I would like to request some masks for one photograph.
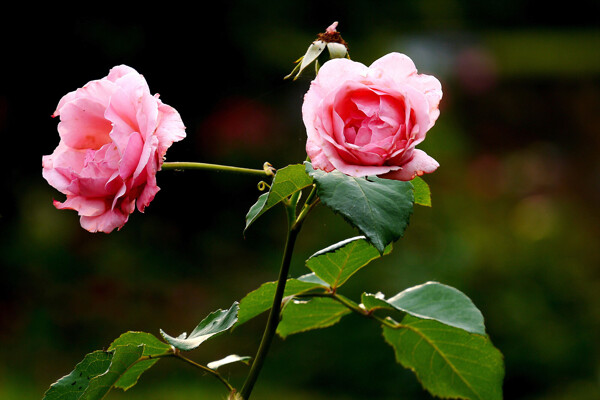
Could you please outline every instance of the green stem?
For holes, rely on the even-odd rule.
[[[208,170],[229,172],[249,174],[263,176],[270,176],[271,174],[264,169],[253,169],[229,166],[214,164],[205,163],[189,162],[166,162],[162,164],[161,170],[185,170],[189,169],[198,170]]]
[[[277,328],[280,317],[281,305],[290,265],[294,246],[299,230],[299,226],[298,229],[292,229],[288,230],[287,238],[276,290],[273,303],[258,351],[255,357],[249,374],[240,393],[244,400],[248,400],[263,365]]]
[[[294,224],[302,223],[310,211],[317,205],[319,201],[318,196],[315,201],[316,193],[316,185],[314,185],[306,200],[303,207],[295,221]]]
[[[357,306],[343,297],[334,292],[326,292],[324,293],[307,293],[296,297],[327,297],[333,299],[337,301],[346,307],[350,310],[364,317],[378,321],[381,324],[394,329],[406,327],[407,326],[402,324],[394,321],[390,319],[380,317],[372,312],[365,309]]]
[[[171,349],[164,353],[153,355],[149,355],[140,357],[134,364],[144,361],[162,358],[172,357],[177,358],[213,376],[223,383],[227,388],[229,392],[233,392],[235,390],[231,384],[216,371],[209,368],[203,365],[199,364],[188,358],[182,355],[181,355],[180,351],[172,347]]]
[[[177,351],[171,355],[195,367],[200,369],[216,378],[224,384],[230,393],[235,390],[231,384],[216,371],[209,368],[203,365],[199,364],[188,358],[182,355]]]
[[[290,199],[289,203],[285,204],[288,221],[288,230],[275,295],[261,342],[247,378],[240,392],[242,399],[248,400],[262,368],[279,323],[283,296],[287,280],[294,247],[296,240],[305,218],[316,202],[308,204],[314,197],[314,187],[313,190],[307,199],[298,217],[295,216],[298,196],[294,196]]]

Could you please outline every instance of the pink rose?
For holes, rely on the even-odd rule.
[[[67,94],[60,101],[53,117],[60,116],[58,127],[60,142],[52,155],[44,156],[42,160],[44,178],[55,188],[66,195],[66,202],[53,201],[56,208],[77,210],[80,216],[81,227],[91,232],[110,232],[114,229],[122,227],[136,207],[141,213],[152,200],[159,189],[156,183],[156,173],[161,167],[166,151],[172,143],[185,138],[185,127],[177,111],[159,100],[158,95],[152,96],[145,79],[132,68],[122,65],[111,69],[107,77],[90,82],[83,87]]]
[[[442,96],[441,84],[435,77],[418,73],[412,60],[403,54],[391,53],[374,62],[370,67],[347,59],[332,59],[322,66],[305,96],[302,111],[308,137],[306,149],[314,168],[329,172],[336,169],[345,174],[356,177],[374,175],[384,178],[407,181],[418,175],[435,171],[439,164],[424,152],[415,148],[425,137],[427,132],[434,124],[439,114],[438,106]]]

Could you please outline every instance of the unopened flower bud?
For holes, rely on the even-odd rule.
[[[295,73],[294,80],[296,80],[304,70],[307,67],[314,62],[316,71],[319,71],[318,58],[327,47],[329,53],[330,59],[349,57],[346,43],[342,38],[340,34],[336,29],[338,22],[335,22],[329,26],[324,33],[320,33],[315,41],[312,42],[305,54],[296,61],[296,66],[289,75],[288,74],[284,79],[292,77]]]

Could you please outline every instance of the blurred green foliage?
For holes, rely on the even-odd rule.
[[[344,294],[357,300],[362,290],[393,295],[408,286],[434,280],[459,288],[482,310],[492,342],[504,353],[506,366],[505,395],[507,399],[589,400],[600,398],[600,232],[598,206],[600,199],[600,33],[597,2],[585,1],[573,7],[554,9],[526,2],[425,1],[413,2],[223,2],[210,11],[121,9],[116,15],[81,10],[49,12],[3,24],[4,58],[0,92],[0,121],[4,163],[0,209],[0,393],[2,399],[38,399],[52,382],[71,371],[86,353],[102,348],[126,330],[179,332],[188,330],[212,311],[226,307],[263,283],[275,279],[283,244],[284,211],[273,209],[242,235],[245,214],[259,194],[253,178],[215,173],[164,171],[157,177],[161,190],[144,215],[135,212],[121,231],[106,235],[82,231],[75,213],[53,209],[52,198],[62,198],[41,177],[41,155],[50,154],[58,142],[55,119],[49,118],[61,96],[92,79],[103,77],[114,64],[125,63],[137,69],[166,103],[180,110],[189,136],[169,149],[167,159],[224,163],[257,168],[266,160],[278,168],[305,160],[305,135],[299,111],[311,74],[293,83],[282,79],[318,33],[336,19],[353,59],[368,64],[389,51],[399,51],[411,56],[420,70],[440,77],[444,90],[440,118],[421,147],[442,164],[437,173],[424,177],[432,189],[433,208],[417,207],[404,238],[395,244],[393,253],[371,264],[344,286]],[[276,341],[255,392],[256,399],[369,399],[428,398],[413,376],[395,363],[392,349],[383,342],[379,327],[349,315],[337,326]],[[147,372],[136,387],[126,393],[112,393],[110,398],[156,399],[221,398],[220,384],[172,361]],[[299,240],[292,270],[294,277],[308,272],[302,262],[315,251],[356,234],[342,219],[321,207],[308,219]],[[254,355],[264,322],[261,318],[216,339],[191,357],[207,363],[232,353]],[[239,364],[228,369],[233,384],[241,384],[247,367]]]

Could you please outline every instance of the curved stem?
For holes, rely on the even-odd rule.
[[[249,174],[263,176],[269,176],[273,175],[265,169],[254,169],[237,167],[215,164],[192,162],[163,162],[161,169],[164,170],[185,170],[189,169],[196,170],[208,170],[229,172]]]
[[[209,368],[203,365],[197,363],[190,359],[182,355],[178,352],[176,352],[171,355],[195,367],[200,369],[216,378],[224,384],[231,393],[235,390],[231,384],[216,371]]]

